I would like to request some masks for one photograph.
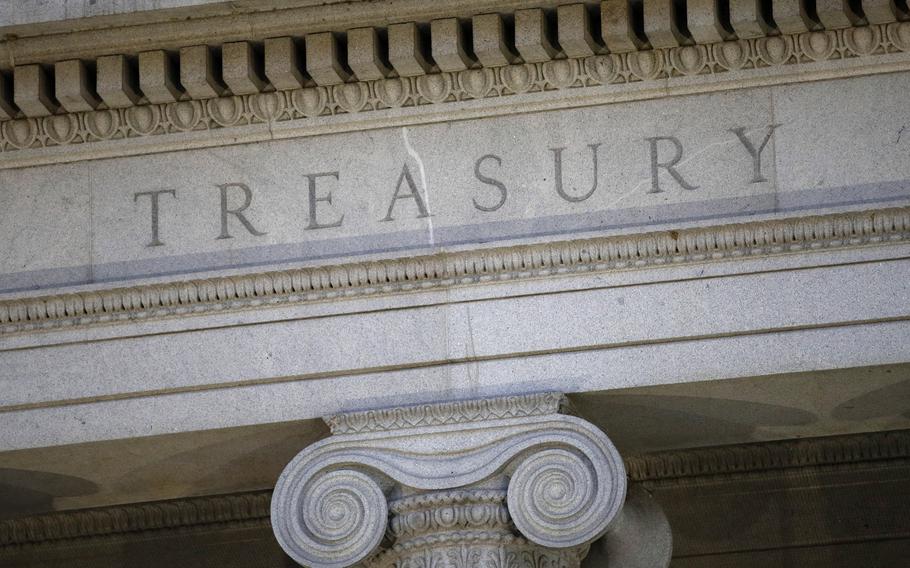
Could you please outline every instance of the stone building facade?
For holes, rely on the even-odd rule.
[[[12,567],[560,567],[657,568],[910,566],[910,11],[905,0],[372,0],[27,0],[0,2],[0,563]]]

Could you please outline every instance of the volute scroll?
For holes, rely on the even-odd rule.
[[[582,419],[560,413],[566,400],[560,395],[543,394],[353,413],[328,418],[334,435],[304,450],[289,463],[275,487],[272,505],[273,531],[284,550],[301,565],[319,568],[409,566],[414,558],[439,558],[443,566],[499,565],[497,559],[513,558],[516,566],[532,565],[546,557],[567,568],[577,568],[593,542],[603,536],[618,517],[626,495],[626,471],[618,451],[603,432]]]

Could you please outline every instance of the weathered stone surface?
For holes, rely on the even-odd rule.
[[[163,491],[202,493],[219,485],[241,463],[264,464],[288,446],[243,437],[245,463],[220,443],[166,459],[135,446],[106,475],[94,472],[118,460],[83,457],[82,474],[65,458],[27,465],[32,455],[91,442],[231,426],[313,418],[323,413],[558,388],[598,397],[590,423],[635,447],[665,448],[907,427],[906,380],[875,381],[872,373],[905,375],[909,359],[910,190],[905,133],[910,41],[906,2],[776,1],[743,4],[711,0],[563,3],[296,0],[222,3],[210,7],[0,29],[0,169],[0,375],[0,450],[29,449],[0,457],[0,496],[53,509],[144,500],[174,465],[206,471],[170,476]],[[595,487],[578,441],[523,449],[484,478],[460,485],[451,476],[496,462],[479,424],[534,421],[541,415],[503,417],[475,404],[459,419],[434,423],[452,407],[434,405],[430,417],[373,410],[378,429],[361,413],[333,436],[366,445],[300,490],[342,496],[325,507],[289,507],[316,521],[345,564],[394,538],[371,565],[497,563],[578,565],[587,545],[596,548],[586,565],[662,566],[670,551],[666,520],[647,498],[633,501],[595,544],[552,521],[567,489]],[[877,533],[865,511],[887,508],[849,483],[851,456],[869,457],[865,444],[835,451],[821,443],[817,459],[837,466],[846,517],[826,499],[793,491],[797,457],[778,450],[693,452],[635,462],[649,489],[675,491],[691,482],[713,505],[679,491],[670,514],[691,510],[678,563],[841,566],[874,558],[898,566],[907,553],[859,558],[846,553],[866,538],[884,548],[906,537],[906,514]],[[192,566],[142,545],[131,519],[207,519],[209,524],[244,522],[229,506],[153,507],[14,524],[37,543],[42,535],[91,539],[87,524],[111,522],[110,557],[142,548],[151,563]],[[702,485],[708,471],[731,477],[759,467],[788,490],[766,499],[744,496],[739,485]],[[69,16],[123,11],[108,1],[67,0]],[[417,486],[377,471],[399,464],[446,486]],[[357,493],[366,501],[365,527],[339,524]],[[882,494],[903,497],[905,476],[890,473]],[[40,546],[27,545],[13,564],[42,564]],[[386,439],[397,439],[394,458],[371,464]],[[213,84],[222,51],[231,90]],[[747,520],[719,521],[739,505],[756,513]],[[813,488],[832,482],[831,469],[812,471]],[[725,531],[750,540],[739,548],[715,535]],[[780,523],[776,510],[794,511],[797,523]],[[548,427],[527,436],[542,441],[557,428]],[[232,556],[236,548],[226,547],[207,561]],[[813,376],[811,386],[796,387],[798,376]],[[235,546],[250,534],[234,526]],[[75,554],[75,565],[103,566]],[[258,561],[285,564],[276,554]]]
[[[99,207],[98,215],[46,204],[15,201],[9,213],[13,302],[3,302],[5,444],[36,444],[286,418],[376,396],[415,400],[442,390],[494,389],[559,379],[576,389],[781,372],[833,364],[850,365],[894,362],[904,356],[903,312],[881,304],[903,290],[902,245],[906,198],[902,109],[892,93],[906,90],[899,73],[837,94],[802,86],[746,91],[745,86],[898,71],[906,66],[906,24],[885,25],[571,58],[338,84],[197,100],[176,101],[14,119],[2,125],[3,156],[60,160],[180,149],[180,154],[86,163],[83,168],[22,172],[34,182],[75,186],[77,202]],[[56,246],[73,233],[79,249],[75,268],[53,257]],[[740,88],[697,104],[669,95]],[[284,137],[300,139],[205,151],[197,148]],[[668,112],[627,101],[660,97]],[[15,193],[30,197],[33,185],[13,176]],[[217,40],[249,40],[244,32],[219,32]],[[302,136],[339,131],[357,133],[302,140]],[[193,411],[206,406],[231,408],[231,413]],[[862,108],[867,104],[889,118],[882,122]],[[248,33],[282,31],[280,22]],[[132,187],[155,176],[161,186]],[[507,12],[503,46],[511,50]],[[413,126],[445,119],[451,126]],[[785,270],[799,267],[798,286]],[[343,31],[348,19],[325,24]],[[707,136],[688,121],[704,121]],[[380,128],[405,123],[407,131]],[[378,25],[365,17],[353,25]]]
[[[403,77],[418,76],[423,75],[432,70],[432,65],[426,58],[425,53],[429,46],[425,46],[420,32],[416,24],[412,22],[393,24],[388,27],[388,40],[389,60],[392,66],[399,75]]]
[[[491,68],[462,76],[462,70],[441,71],[439,76],[425,77],[422,82],[451,86],[443,98],[438,91],[422,89],[402,78],[386,82],[385,37],[371,27],[349,30],[347,61],[372,80],[350,77],[357,85],[335,90],[335,83],[314,87],[308,78],[270,99],[277,107],[266,117],[259,111],[258,90],[249,90],[235,99],[230,95],[214,105],[196,105],[201,118],[194,126],[192,147],[213,146],[326,133],[440,120],[439,110],[445,108],[453,120],[518,112],[525,108],[545,109],[562,108],[565,97],[583,97],[590,104],[652,98],[655,92],[670,95],[789,83],[793,73],[808,81],[891,71],[897,66],[906,65],[910,44],[904,37],[910,26],[907,22],[881,23],[850,28],[838,33],[820,31],[807,35],[779,35],[769,14],[754,14],[754,6],[738,14],[734,5],[731,22],[737,25],[757,16],[761,38],[746,30],[742,35],[753,39],[735,39],[722,17],[713,22],[726,41],[694,44],[684,27],[674,31],[683,47],[669,45],[645,52],[615,50],[609,55],[582,56],[554,64],[530,52],[531,63],[514,63],[500,73]],[[185,125],[168,110],[168,102],[160,102],[129,114],[160,117],[157,122],[125,120],[121,128],[96,130],[85,123],[93,121],[91,111],[74,111],[68,121],[77,126],[73,134],[63,139],[52,131],[25,144],[13,133],[0,129],[0,168],[7,168],[185,149]],[[513,49],[540,47],[544,37],[555,34],[559,18],[539,19],[537,29],[522,23],[533,11],[516,13],[517,34],[513,43],[511,24],[500,18],[497,43],[508,56]],[[604,33],[625,34],[641,49],[649,47],[637,29],[621,27],[623,16],[604,5],[601,10]],[[417,76],[435,71],[430,63],[426,27],[415,26],[418,35],[403,47],[410,57],[425,57],[427,65]],[[336,67],[350,75],[340,50],[333,63],[327,63],[328,81],[337,81]],[[116,75],[98,81],[112,83],[115,97],[120,94],[122,81]],[[888,10],[899,19],[906,19],[902,6],[895,2]],[[29,126],[41,131],[39,116],[26,119]],[[579,5],[563,6],[563,14],[578,13]],[[590,39],[596,43],[594,20],[590,15]],[[269,121],[282,123],[277,130],[261,123]],[[257,49],[253,49],[255,68],[261,67]],[[111,108],[133,106],[128,98]],[[689,15],[695,19],[700,12],[694,3]],[[567,76],[561,72],[568,66],[577,72]],[[596,10],[590,5],[582,14],[593,14]],[[341,37],[342,32],[318,32],[324,34]],[[495,53],[491,67],[501,66]],[[502,104],[503,96],[510,97],[512,104]],[[483,76],[484,83],[479,91],[476,82]],[[572,25],[563,34],[572,37]],[[221,46],[229,51],[235,42]],[[821,25],[811,20],[813,31]],[[621,26],[610,33],[610,25]]]
[[[52,171],[46,171],[36,177],[34,171],[28,169],[9,171],[2,182],[4,187],[17,189],[0,192],[0,240],[9,244],[4,250],[2,257],[4,266],[15,267],[31,275],[9,281],[9,289],[33,289],[43,280],[52,285],[59,285],[73,278],[78,279],[88,277],[87,264],[91,263],[91,228],[76,219],[90,217],[91,205],[90,174],[85,170],[71,165]],[[17,245],[29,241],[43,241],[43,252],[39,254]],[[68,211],[67,215],[61,215],[60,211]]]
[[[586,109],[444,125],[374,131],[370,138],[355,134],[270,143],[264,154],[261,146],[244,146],[91,163],[95,220],[72,215],[71,222],[95,226],[93,272],[101,279],[122,279],[176,271],[213,269],[231,264],[276,263],[319,257],[386,253],[403,247],[420,252],[467,241],[499,241],[541,234],[581,234],[595,229],[621,231],[624,225],[646,226],[707,216],[733,216],[774,210],[775,147],[770,140],[763,150],[758,171],[748,149],[730,129],[741,128],[757,153],[773,121],[767,91],[760,99],[720,95],[678,102],[687,110],[675,130],[661,128],[668,116],[656,102],[619,108]],[[183,103],[172,110],[189,127],[199,118],[191,103]],[[23,253],[34,250],[41,244],[22,241]],[[699,119],[709,108],[714,110],[711,124]],[[343,91],[355,105],[358,91]],[[282,175],[259,175],[263,167]],[[479,146],[467,143],[478,138],[486,141]],[[869,138],[886,135],[875,129]],[[160,171],[169,172],[163,184]]]
[[[507,65],[514,62],[516,58],[506,40],[503,21],[499,14],[483,14],[472,17],[473,52],[484,67],[495,67]]]
[[[804,32],[810,29],[816,29],[818,26],[809,16],[806,12],[805,5],[799,0],[776,0],[773,5],[773,18],[778,30],[783,33],[787,34]]]
[[[55,64],[55,94],[62,107],[69,112],[88,111],[95,109],[101,102],[96,94],[87,74],[88,72],[83,62],[76,60],[69,60]]]
[[[262,78],[263,70],[260,55],[256,53],[253,46],[248,42],[232,42],[222,45],[222,73],[224,81],[235,95],[244,94],[254,94],[264,89],[268,83]]]
[[[457,18],[449,18],[431,21],[431,40],[433,60],[442,71],[462,71],[473,65],[473,60],[468,55],[467,50],[470,46],[465,45],[465,39],[461,24]]]
[[[731,0],[729,5],[730,15],[730,22],[736,36],[741,39],[764,36],[769,27],[761,13],[761,6],[759,2],[755,0]]]
[[[344,67],[341,60],[338,46],[339,38],[329,31],[308,35],[306,39],[306,64],[308,73],[318,85],[333,85],[343,83],[350,78],[350,74]]]
[[[631,3],[622,1],[606,0],[601,3],[601,29],[602,37],[610,51],[614,53],[629,52],[637,49],[644,43],[637,36],[634,30]]]
[[[583,264],[581,273],[560,265],[546,272],[516,268],[525,278],[455,277],[459,285],[425,290],[418,279],[400,292],[353,298],[336,289],[330,297],[344,300],[275,306],[268,297],[258,299],[257,310],[238,310],[228,295],[217,314],[168,320],[145,318],[91,329],[80,327],[55,333],[5,337],[1,376],[5,448],[11,449],[316,417],[332,411],[426,401],[436,392],[465,397],[533,389],[554,381],[571,392],[761,376],[900,363],[909,358],[907,306],[890,300],[908,294],[907,261],[893,258],[906,246],[865,247],[840,253],[803,242],[800,249],[771,257],[750,248],[712,263],[704,252],[698,262],[638,269],[633,261],[622,269],[599,272]],[[826,242],[839,223],[826,223],[813,230]],[[771,226],[745,238],[786,238]],[[239,282],[253,294],[260,284]],[[195,313],[173,301],[177,313]],[[568,251],[554,251],[548,258],[568,256]],[[578,255],[591,250],[575,244]],[[798,286],[793,279],[793,268],[798,266]],[[481,270],[483,256],[472,262]],[[888,425],[895,416],[876,423]],[[323,273],[328,288],[330,273]]]
[[[280,38],[271,38],[264,41],[264,72],[270,83],[278,90],[289,90],[301,88],[306,82],[300,59],[298,47],[290,36]]]
[[[155,104],[172,103],[179,99],[182,94],[177,85],[177,73],[170,55],[163,51],[148,51],[140,53],[138,60],[140,89],[148,101]]]
[[[586,57],[604,50],[599,43],[599,38],[595,38],[592,29],[592,24],[589,12],[585,4],[578,4],[561,5],[557,10],[557,22],[559,45],[568,57]]]
[[[39,65],[29,65],[17,66],[14,73],[13,82],[14,101],[17,107],[28,117],[41,117],[53,114],[57,109],[57,103],[53,97],[53,89],[47,76],[47,72]]]
[[[20,25],[77,19],[118,14],[125,14],[160,9],[180,7],[196,9],[207,4],[215,3],[222,0],[134,0],[127,2],[88,0],[65,0],[50,2],[39,0],[19,0],[21,1],[0,4],[0,21],[7,25]]]
[[[540,9],[525,9],[515,11],[515,37],[516,47],[519,53],[526,62],[537,62],[548,61],[556,56],[559,52],[552,43],[552,32],[549,28],[545,13]]]
[[[714,43],[733,38],[721,23],[721,15],[718,2],[714,0],[688,0],[686,4],[687,27],[692,37],[696,43]]]
[[[652,47],[658,48],[673,47],[680,45],[681,35],[677,27],[676,4],[671,0],[643,0],[643,26],[646,37]]]
[[[380,53],[383,46],[375,27],[351,29],[347,32],[348,50],[347,56],[348,64],[358,80],[377,80],[386,77],[391,71]]]
[[[225,89],[217,77],[210,48],[204,44],[181,49],[179,55],[181,84],[192,99],[205,99],[218,97],[222,95]]]
[[[101,98],[109,108],[123,108],[132,106],[138,103],[141,97],[137,91],[138,87],[138,79],[135,73],[131,70],[128,62],[124,56],[120,55],[99,57],[96,63],[97,90]]]
[[[853,22],[861,23],[861,18],[852,10],[849,0],[816,0],[815,5],[816,14],[823,27],[828,30],[845,28],[850,27]]]

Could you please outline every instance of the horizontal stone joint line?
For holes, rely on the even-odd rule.
[[[752,337],[770,334],[821,330],[842,327],[851,327],[905,322],[910,321],[910,316],[809,325],[799,325],[769,329],[761,329],[693,336],[627,341],[608,344],[598,344],[528,351],[515,353],[442,359],[402,365],[362,368],[356,370],[357,374],[380,373],[404,369],[422,369],[450,365],[494,361],[601,350],[641,347],[741,337]],[[13,412],[152,397],[165,395],[202,392],[319,379],[350,376],[352,369],[344,369],[335,371],[258,379],[228,381],[215,384],[208,384],[140,391],[135,391],[97,396],[18,404],[0,407],[0,413]]]

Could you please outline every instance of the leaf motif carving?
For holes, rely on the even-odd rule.
[[[156,131],[160,123],[160,108],[154,105],[143,105],[141,106],[131,107],[126,110],[125,115],[127,125],[136,133],[142,135],[149,135]]]
[[[15,147],[21,149],[29,148],[35,142],[37,134],[37,129],[34,119],[18,119],[2,123],[4,137]]]
[[[79,129],[79,125],[77,115],[72,114],[56,115],[43,118],[43,125],[45,133],[57,144],[65,144],[70,142],[77,136]]]
[[[103,110],[90,112],[85,115],[86,127],[92,135],[99,139],[107,139],[113,137],[116,133],[120,125],[120,121],[119,116],[116,110]]]
[[[327,95],[324,87],[311,87],[294,91],[291,98],[294,106],[299,113],[306,117],[313,117],[320,116],[325,111],[327,103]]]

